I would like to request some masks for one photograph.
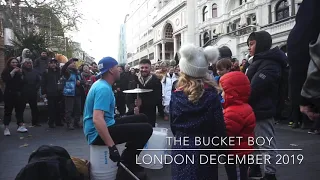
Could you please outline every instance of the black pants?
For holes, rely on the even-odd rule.
[[[164,105],[163,107],[162,102],[161,102],[157,104],[157,108],[159,115],[159,116],[164,117]]]
[[[151,136],[153,131],[152,127],[148,122],[148,118],[143,114],[138,114],[140,115],[135,115],[123,117],[115,120],[117,122],[113,125],[108,127],[109,132],[115,144],[121,144],[126,142],[126,148],[123,152],[121,158],[124,164],[125,164],[131,169],[136,167],[136,155],[139,155],[141,151],[136,149],[143,149],[143,148]],[[106,145],[99,135],[92,144],[95,145]]]
[[[121,92],[117,92],[116,99],[117,110],[118,110],[121,116],[124,115],[125,115],[126,111],[126,105],[125,94],[124,94]]]
[[[21,93],[14,93],[6,91],[5,90],[4,97],[4,125],[7,126],[10,124],[11,120],[12,112],[14,108],[15,110],[15,114],[17,122],[17,125],[24,123],[23,116],[24,111],[24,107],[25,105],[21,95]]]
[[[227,173],[228,179],[229,180],[248,180],[248,167],[247,163],[243,162],[245,163],[238,164],[234,161],[229,161],[232,163],[227,164],[226,162],[225,167]]]
[[[47,124],[51,125],[58,124],[62,124],[60,114],[60,109],[59,102],[61,98],[62,97],[56,96],[49,96],[47,97],[48,101],[48,109],[49,123]]]
[[[81,96],[66,96],[64,97],[65,101],[65,118],[68,125],[71,126],[77,125],[77,123],[80,123],[81,109]]]
[[[32,124],[34,125],[40,122],[38,122],[39,116],[39,112],[37,104],[38,96],[37,97],[37,92],[36,92],[32,94],[25,94],[23,95],[24,101],[23,111],[24,110],[25,110],[27,102],[29,104],[31,111],[32,120]]]

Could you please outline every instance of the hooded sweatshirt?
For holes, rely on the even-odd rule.
[[[256,50],[249,67],[248,68],[246,74],[249,79],[251,83],[251,92],[249,100],[249,103],[252,107],[256,116],[257,121],[274,117],[276,114],[276,109],[278,101],[279,95],[279,89],[282,71],[287,65],[287,57],[284,52],[277,47],[270,49],[272,44],[272,40],[271,36],[268,32],[264,31],[256,32],[250,34],[249,39],[253,37],[256,41]]]

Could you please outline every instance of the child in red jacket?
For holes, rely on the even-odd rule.
[[[248,144],[248,137],[254,137],[255,120],[255,116],[252,108],[248,103],[250,92],[250,83],[247,77],[242,73],[237,71],[228,73],[221,77],[220,82],[220,86],[223,90],[222,95],[225,101],[223,104],[224,108],[224,116],[227,132],[228,137],[241,137],[241,141],[234,143],[235,145],[231,147],[234,150],[231,150],[227,153],[235,155],[234,160],[236,156],[242,157],[252,153],[254,148]],[[236,179],[244,180],[248,180],[248,165],[245,163],[234,162],[225,165],[228,177],[228,180],[238,180]],[[246,149],[244,150],[238,150],[240,149]],[[240,173],[236,172],[240,170]]]

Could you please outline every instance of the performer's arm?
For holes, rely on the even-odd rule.
[[[115,144],[109,133],[107,125],[104,119],[104,111],[100,110],[94,110],[93,115],[93,121],[99,135],[104,142],[108,147],[111,147],[115,145]]]

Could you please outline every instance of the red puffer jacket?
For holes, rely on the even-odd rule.
[[[222,96],[223,95],[225,101],[223,105],[224,107],[224,116],[228,137],[242,137],[240,142],[235,142],[231,148],[236,149],[252,149],[252,150],[238,150],[230,151],[230,154],[236,154],[241,156],[253,153],[253,147],[248,144],[248,137],[254,137],[254,133],[255,123],[256,119],[252,107],[248,104],[248,100],[250,95],[250,82],[247,77],[241,72],[230,72],[221,77],[220,81],[220,85],[223,90]]]

